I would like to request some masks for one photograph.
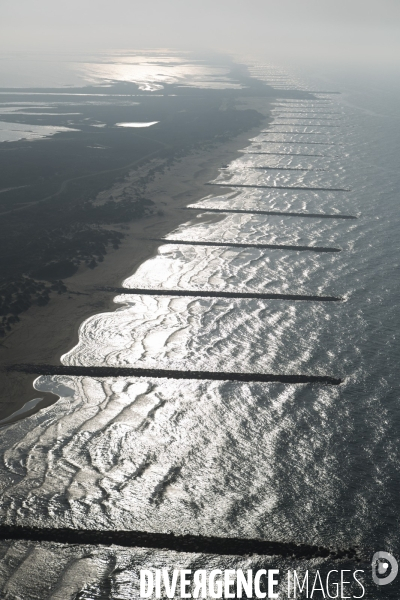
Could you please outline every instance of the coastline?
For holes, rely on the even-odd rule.
[[[80,324],[94,313],[114,311],[117,307],[113,301],[116,293],[100,290],[101,287],[117,287],[145,261],[156,254],[160,242],[145,238],[162,238],[180,224],[193,218],[181,209],[209,194],[204,184],[216,177],[221,166],[239,156],[240,152],[260,130],[260,125],[233,137],[229,141],[219,142],[212,148],[191,150],[188,154],[174,161],[166,172],[158,174],[146,187],[146,196],[154,202],[155,215],[138,219],[126,224],[118,224],[109,228],[126,234],[118,250],[110,250],[95,269],[83,268],[64,281],[69,292],[59,295],[54,294],[47,306],[33,306],[20,316],[20,321],[3,340],[0,346],[0,363],[6,367],[15,363],[60,364],[60,357],[77,343]],[[15,420],[8,418],[34,398],[43,398],[35,407],[14,418],[18,420],[56,402],[58,397],[33,390],[35,375],[11,372],[5,374],[0,403],[0,421],[7,418],[7,424]],[[240,99],[244,109],[253,108],[265,116],[262,128],[266,127],[271,99],[261,98]],[[110,194],[122,194],[138,177],[138,170],[133,170],[124,179],[123,183],[117,182],[108,190],[101,192],[100,196]],[[151,167],[151,163],[146,163],[144,169]],[[215,214],[215,219],[223,218]]]

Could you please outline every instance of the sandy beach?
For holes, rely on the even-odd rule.
[[[254,128],[223,143],[217,142],[210,148],[193,150],[185,156],[177,160],[163,173],[158,173],[145,189],[146,197],[154,202],[154,215],[136,220],[130,223],[110,226],[116,230],[123,232],[125,236],[119,249],[109,251],[102,262],[94,270],[83,266],[76,274],[64,280],[69,292],[59,295],[53,294],[47,306],[33,306],[20,316],[20,320],[8,335],[4,337],[0,346],[0,362],[5,366],[22,363],[49,364],[59,365],[61,356],[77,343],[80,324],[92,314],[116,310],[116,306],[113,302],[114,293],[98,289],[106,286],[117,287],[143,262],[157,252],[159,243],[148,238],[161,238],[180,224],[197,217],[181,210],[189,204],[213,192],[204,185],[218,175],[218,168],[236,158],[247,144],[249,139],[258,133],[260,128]],[[42,398],[35,408],[25,413],[27,415],[56,401],[55,395],[36,392],[33,387],[34,375],[8,371],[5,375],[0,402],[0,420],[6,419],[33,398]],[[99,194],[98,202],[112,194],[115,198],[123,194],[129,194],[130,187],[151,168],[157,165],[157,159],[133,171],[125,178]],[[263,128],[267,122],[269,104],[266,99],[249,98],[242,102],[244,108],[254,108],[266,117]],[[216,215],[212,219],[223,218]]]

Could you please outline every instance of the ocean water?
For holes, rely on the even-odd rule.
[[[169,234],[156,253],[123,282],[123,288],[155,290],[155,294],[118,294],[115,312],[94,315],[80,326],[79,343],[62,356],[63,365],[127,367],[254,373],[324,375],[343,378],[341,386],[128,377],[41,376],[34,382],[37,391],[52,391],[61,397],[54,405],[3,429],[0,447],[1,521],[10,524],[102,530],[119,529],[194,535],[253,538],[345,549],[359,545],[364,557],[382,549],[399,555],[400,427],[399,372],[400,217],[399,190],[400,90],[384,77],[374,86],[367,77],[283,71],[260,63],[249,66],[252,75],[280,89],[329,90],[340,94],[317,93],[311,100],[275,100],[270,125],[249,141],[239,158],[224,166],[201,200],[190,207],[186,222]],[[34,574],[43,564],[52,564],[45,584],[55,598],[137,598],[137,569],[158,566],[185,568],[249,568],[261,562],[280,568],[325,568],[332,562],[317,556],[309,564],[297,559],[195,555],[152,550],[82,547],[78,549],[16,541],[4,546],[3,575],[8,599],[26,575],[27,597],[41,598]],[[245,292],[338,296],[341,302],[215,298],[156,295],[156,290]],[[365,564],[367,598],[398,598],[398,585],[371,588],[368,560]],[[311,217],[255,212],[312,213]],[[263,248],[263,244],[305,248],[309,249]],[[331,568],[357,568],[345,561]],[[315,247],[341,252],[314,252]],[[201,242],[242,246],[201,245]],[[211,212],[207,209],[249,212]]]

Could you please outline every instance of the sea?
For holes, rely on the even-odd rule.
[[[35,382],[36,395],[49,390],[60,397],[55,404],[3,428],[0,441],[1,523],[29,528],[142,531],[199,538],[199,552],[162,548],[58,543],[54,541],[0,541],[0,576],[4,598],[96,598],[129,599],[139,597],[139,569],[241,569],[272,568],[301,571],[360,570],[366,598],[399,598],[400,578],[388,585],[376,586],[371,579],[371,555],[382,550],[400,557],[400,378],[399,374],[400,296],[400,84],[394,73],[374,68],[274,66],[262,58],[245,58],[250,75],[277,89],[314,92],[308,99],[278,98],[271,100],[271,119],[205,189],[204,198],[189,205],[185,222],[167,235],[155,254],[122,281],[128,292],[115,295],[115,311],[93,315],[80,325],[78,345],[66,349],[60,362],[69,367],[115,367],[116,376],[41,375]],[[202,552],[200,542],[206,538],[235,538],[278,542],[294,551],[269,555]],[[153,369],[156,376],[118,376],[118,368]],[[142,83],[156,93],[163,82],[141,68]],[[213,70],[211,85],[233,85],[227,73]],[[185,82],[209,81],[203,68],[184,74]],[[360,597],[360,588],[353,580],[342,597]],[[108,72],[91,66],[90,76],[109,78]],[[168,371],[198,373],[191,379],[168,375]],[[201,372],[226,373],[226,378],[202,377]],[[285,376],[303,376],[303,383],[287,383]],[[287,580],[282,576],[280,593],[287,598]],[[312,554],[302,556],[302,547],[315,546]],[[272,381],[261,381],[259,375],[272,374]]]

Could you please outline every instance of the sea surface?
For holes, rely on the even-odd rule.
[[[60,132],[78,131],[72,127],[60,126],[59,119],[63,116],[79,116],[79,112],[65,112],[80,106],[83,100],[94,105],[110,101],[115,104],[132,106],[132,93],[110,93],[110,86],[120,83],[136,83],[141,97],[147,92],[151,96],[163,91],[165,84],[174,84],[182,88],[190,87],[200,89],[241,89],[241,84],[230,78],[230,71],[233,63],[231,57],[225,57],[222,63],[213,61],[209,55],[195,55],[191,52],[176,51],[167,49],[140,51],[114,51],[92,54],[59,53],[52,56],[38,52],[29,53],[23,52],[0,53],[0,143],[45,138]],[[46,124],[29,123],[28,114],[32,117],[46,116]],[[117,126],[134,127],[145,127],[153,123],[118,123]],[[2,120],[2,115],[15,113],[17,121]],[[75,119],[61,119],[71,126]],[[102,128],[106,125],[101,123],[93,126]],[[89,89],[88,86],[96,86],[101,89]],[[19,97],[21,102],[14,101]]]
[[[359,547],[364,567],[344,559],[331,568],[365,569],[366,598],[398,598],[399,584],[372,588],[368,557],[382,549],[400,555],[400,401],[399,397],[400,265],[400,172],[398,166],[400,135],[400,89],[387,74],[371,79],[372,74],[284,69],[253,60],[248,62],[251,75],[277,88],[317,91],[309,100],[277,99],[272,106],[271,123],[250,140],[239,158],[220,168],[218,177],[206,187],[204,199],[188,207],[187,221],[167,236],[168,243],[161,243],[156,256],[146,261],[122,283],[127,290],[153,290],[151,294],[121,293],[115,297],[115,312],[96,314],[81,324],[78,344],[62,356],[63,365],[287,375],[326,376],[343,379],[340,385],[270,383],[143,377],[40,376],[35,383],[36,391],[52,391],[61,397],[56,404],[2,429],[0,446],[1,522],[28,526],[140,531],[270,540],[344,550]],[[21,584],[28,590],[23,598],[138,598],[138,568],[255,568],[261,564],[282,568],[324,568],[332,563],[317,554],[311,561],[278,557],[234,557],[137,549],[73,547],[20,541],[2,547],[5,598],[15,598]],[[247,293],[312,296],[312,300],[241,298],[234,294]],[[229,292],[229,297],[174,296],[174,291]],[[48,566],[45,579],[37,576],[44,564]],[[157,295],[157,290],[169,290],[171,295]],[[92,77],[98,76],[100,68],[91,68]],[[320,301],[326,295],[339,301]]]

